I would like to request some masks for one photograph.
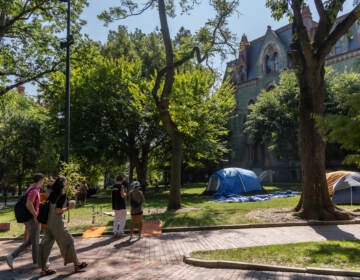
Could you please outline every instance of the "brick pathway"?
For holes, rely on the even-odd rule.
[[[351,279],[360,279],[354,277],[322,276],[309,274],[257,271],[249,271],[230,269],[211,269],[191,266],[183,263],[183,256],[195,250],[227,248],[261,245],[336,239],[360,239],[360,225],[354,225],[305,226],[238,229],[181,232],[177,233],[164,233],[160,236],[148,237],[130,241],[128,237],[113,239],[108,236],[96,238],[83,239],[79,237],[75,238],[79,259],[88,262],[89,266],[84,272],[73,274],[73,268],[69,265],[65,267],[56,244],[51,255],[51,267],[57,270],[57,274],[40,279],[151,279],[190,279],[199,280],[204,279],[208,280],[215,279],[280,279],[285,280],[336,279],[340,280]],[[0,262],[0,279],[38,279],[40,270],[29,265],[30,251],[14,260],[15,270],[10,272],[5,262]],[[20,240],[0,241],[0,256],[4,255],[19,244]]]

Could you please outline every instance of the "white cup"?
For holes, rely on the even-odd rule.
[[[76,202],[75,200],[69,200],[69,209],[71,209],[75,208]]]

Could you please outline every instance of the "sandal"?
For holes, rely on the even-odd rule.
[[[40,274],[42,276],[46,276],[51,275],[56,273],[56,270],[46,269],[47,270],[42,270]]]
[[[82,269],[86,267],[87,267],[88,264],[85,262],[81,262],[80,264],[76,265],[74,265],[75,271],[76,272],[78,272]]]

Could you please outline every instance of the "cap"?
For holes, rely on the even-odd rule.
[[[131,188],[135,187],[139,187],[140,186],[140,182],[138,181],[133,181],[130,185]]]

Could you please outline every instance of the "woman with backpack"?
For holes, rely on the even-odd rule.
[[[40,198],[40,189],[43,185],[45,176],[41,173],[36,173],[33,177],[33,182],[26,192],[26,196],[24,198],[24,205],[18,206],[22,210],[28,210],[22,213],[28,217],[23,217],[26,231],[26,240],[16,249],[12,252],[5,256],[5,259],[10,268],[13,269],[13,261],[21,252],[25,251],[28,246],[32,245],[32,254],[33,264],[37,266],[38,254],[38,250],[40,234],[40,225],[37,220],[37,216],[39,212]],[[18,207],[15,207],[16,210]],[[17,215],[17,213],[14,214]]]

